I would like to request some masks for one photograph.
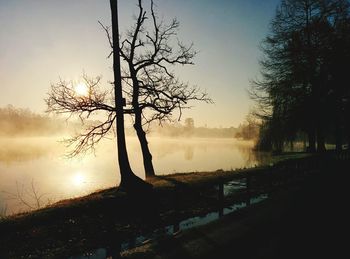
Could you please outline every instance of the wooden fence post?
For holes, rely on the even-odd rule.
[[[246,182],[246,196],[247,194],[246,201],[246,205],[249,206],[251,205],[250,198],[251,200],[251,174],[249,173],[247,173]]]
[[[224,204],[224,185],[223,181],[220,181],[218,191],[219,208],[219,217],[222,217],[223,216]]]

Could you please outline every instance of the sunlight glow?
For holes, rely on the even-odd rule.
[[[80,96],[85,97],[87,97],[89,94],[89,89],[87,85],[85,83],[81,82],[77,84],[74,88],[75,93]]]
[[[77,172],[72,178],[72,183],[77,186],[81,186],[86,180],[86,178],[81,172]]]

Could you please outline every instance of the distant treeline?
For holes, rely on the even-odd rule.
[[[237,129],[233,127],[225,128],[219,128],[199,127],[195,127],[193,118],[187,118],[184,122],[184,124],[178,123],[165,123],[162,125],[152,125],[150,131],[150,135],[153,135],[167,137],[191,137],[212,138],[234,138],[237,132]]]
[[[260,122],[256,120],[253,116],[249,115],[248,115],[243,123],[238,126],[237,131],[235,135],[236,138],[246,140],[256,140],[259,138]]]
[[[77,120],[72,119],[67,121],[66,119],[47,115],[38,114],[26,109],[19,108],[9,105],[2,108],[0,106],[0,137],[35,136],[73,135],[78,132],[82,131],[86,128],[99,122],[97,121],[86,121],[84,125],[83,125]],[[245,122],[238,127],[240,128],[231,127],[225,128],[195,127],[193,118],[186,118],[183,124],[179,123],[162,123],[164,125],[152,124],[149,129],[149,134],[153,136],[168,137],[189,137],[212,138],[238,138],[247,140],[256,138],[256,125],[249,121]],[[135,136],[135,132],[132,126],[126,127],[126,134],[129,136]]]
[[[0,107],[0,136],[48,136],[68,133],[73,131],[77,127],[77,123],[66,123],[64,119],[53,118],[46,115],[41,115],[34,113],[28,109],[17,108],[11,105],[9,105],[3,108]]]

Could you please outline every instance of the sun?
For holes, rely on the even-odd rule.
[[[84,174],[80,172],[78,172],[74,175],[73,175],[72,179],[72,183],[77,186],[80,186],[85,182],[86,178]]]
[[[89,94],[89,89],[87,85],[85,83],[81,82],[76,85],[75,84],[74,90],[76,94],[83,97],[87,97]]]

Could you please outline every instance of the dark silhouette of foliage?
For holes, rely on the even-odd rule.
[[[253,82],[251,94],[252,98],[256,100],[259,106],[257,115],[264,120],[262,132],[272,135],[263,139],[270,139],[270,146],[277,150],[281,150],[285,142],[289,142],[294,140],[299,131],[306,132],[308,136],[309,151],[325,151],[325,139],[335,128],[337,143],[337,149],[341,149],[342,142],[341,135],[345,126],[342,121],[345,115],[344,97],[348,101],[347,93],[350,87],[344,81],[346,74],[345,67],[349,67],[349,2],[344,0],[283,0],[277,9],[275,17],[272,21],[270,33],[262,43],[262,49],[264,56],[260,63],[261,67],[261,78]]]
[[[235,138],[237,138],[245,140],[256,140],[259,134],[259,122],[251,112],[246,118],[244,122],[238,126],[237,131],[235,135]]]

